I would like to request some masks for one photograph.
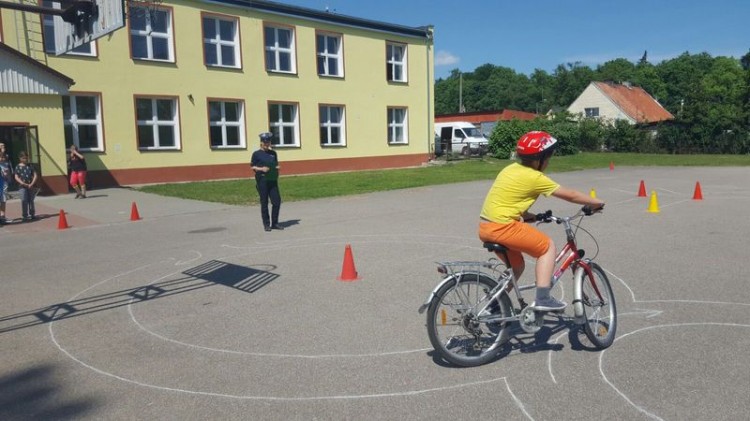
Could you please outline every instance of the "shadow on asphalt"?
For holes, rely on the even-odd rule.
[[[47,364],[42,364],[19,369],[0,376],[0,419],[6,420],[21,419],[82,419],[97,406],[96,399],[92,397],[70,401],[61,399],[61,390],[66,387],[75,387],[71,385],[61,385],[59,379],[65,377],[60,374],[56,374],[54,366]]]
[[[189,292],[217,285],[222,285],[247,293],[253,293],[277,279],[279,275],[272,272],[277,266],[265,264],[263,269],[242,266],[216,260],[212,260],[182,272],[182,277],[145,285],[77,299],[7,316],[0,317],[0,334],[20,329],[47,323],[96,313],[142,302]]]

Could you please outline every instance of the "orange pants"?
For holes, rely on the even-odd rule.
[[[525,253],[533,257],[538,258],[548,251],[552,240],[548,236],[537,229],[531,224],[515,221],[505,224],[482,221],[479,226],[479,238],[484,242],[500,243],[509,249],[507,253],[510,260],[510,265],[515,268],[523,267],[524,263],[522,253]]]

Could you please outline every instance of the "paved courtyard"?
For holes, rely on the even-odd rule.
[[[596,194],[608,203],[604,213],[584,220],[583,226],[596,240],[579,230],[579,244],[605,268],[616,294],[619,317],[618,340],[606,351],[591,350],[581,332],[564,318],[551,320],[535,335],[517,334],[498,360],[479,368],[452,368],[433,354],[419,307],[439,280],[435,262],[447,260],[483,260],[489,257],[476,236],[479,210],[490,180],[284,204],[280,215],[284,231],[263,232],[258,207],[239,207],[159,197],[126,189],[95,189],[85,201],[66,196],[37,198],[39,221],[0,227],[0,419],[244,419],[257,420],[530,419],[670,419],[745,419],[750,411],[750,290],[747,286],[750,191],[749,168],[614,168],[552,175],[561,184]],[[555,199],[540,199],[533,209],[571,215],[578,207]],[[347,282],[339,280],[346,246],[350,244],[359,279]],[[649,197],[637,197],[640,180],[658,196],[659,213],[648,213]],[[564,239],[560,227],[546,224],[543,228],[561,245]],[[553,291],[558,297],[572,294],[570,281]],[[700,183],[704,200],[692,200],[696,181]],[[71,227],[58,231],[60,209]],[[129,220],[134,202],[142,219]]]

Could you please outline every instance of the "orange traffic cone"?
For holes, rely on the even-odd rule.
[[[642,179],[640,182],[640,185],[638,193],[638,197],[647,197],[644,181]]]
[[[136,221],[141,219],[135,202],[132,202],[131,209],[131,213],[130,220],[132,221]]]
[[[700,183],[698,182],[696,182],[694,193],[693,200],[703,200],[703,198]]]
[[[58,229],[60,230],[69,228],[65,214],[64,210],[61,209],[59,213]]]
[[[610,171],[613,171],[614,169],[614,164],[612,160],[610,163],[609,169],[610,167]]]
[[[354,263],[351,247],[348,243],[345,248],[345,254],[341,274],[338,278],[338,280],[345,281],[353,281],[359,279]]]
[[[656,191],[652,191],[649,205],[648,210],[648,212],[653,213],[659,213],[660,211],[658,203],[657,195]]]

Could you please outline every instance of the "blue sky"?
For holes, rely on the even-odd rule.
[[[446,77],[453,68],[468,72],[485,63],[507,67],[528,75],[537,68],[552,73],[559,64],[579,62],[592,68],[614,58],[625,58],[636,63],[647,50],[649,62],[655,64],[687,52],[694,54],[706,52],[714,56],[732,56],[738,58],[750,51],[750,0],[630,0],[626,1],[606,0],[468,0],[462,1],[430,0],[276,0],[283,3],[357,17],[410,26],[434,25],[435,29],[436,78]]]

